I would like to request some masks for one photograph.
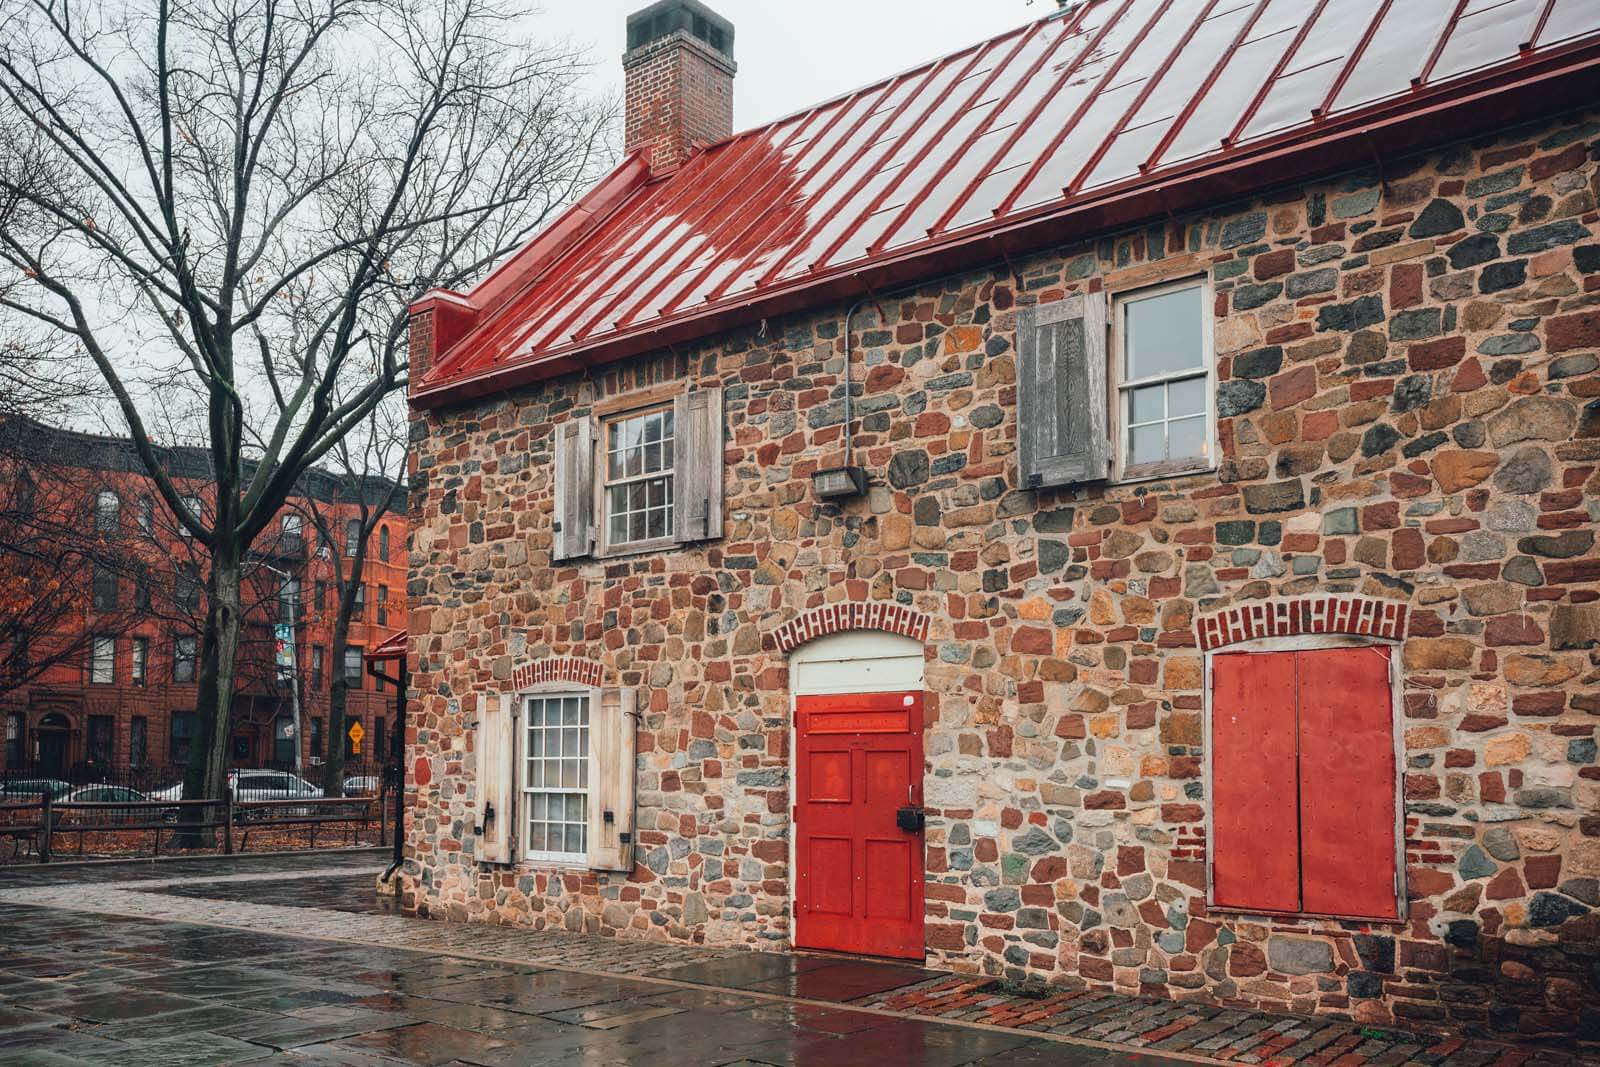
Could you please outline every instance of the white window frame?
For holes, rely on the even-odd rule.
[[[91,639],[90,670],[90,683],[97,685],[115,685],[115,637],[110,635],[94,635]]]
[[[515,739],[515,795],[517,809],[512,816],[515,833],[514,862],[587,870],[589,866],[588,812],[593,799],[592,735],[588,733],[592,726],[594,711],[601,698],[601,689],[567,684],[556,684],[549,686],[537,686],[519,693],[515,699],[512,727]],[[585,734],[581,767],[584,784],[581,788],[531,787],[528,782],[527,763],[528,722],[533,701],[579,698],[587,702],[588,720],[582,727]],[[578,853],[529,849],[527,825],[531,802],[529,798],[536,793],[567,795],[580,792],[584,797],[584,850]]]
[[[1202,741],[1204,753],[1202,772],[1206,840],[1205,889],[1208,913],[1261,917],[1264,924],[1292,923],[1307,919],[1331,919],[1372,924],[1376,926],[1404,926],[1408,921],[1408,883],[1404,825],[1406,814],[1404,787],[1406,765],[1404,705],[1400,661],[1402,646],[1400,641],[1362,635],[1304,635],[1253,639],[1211,649],[1204,654]],[[1395,763],[1393,788],[1395,805],[1394,840],[1396,871],[1395,893],[1397,916],[1393,918],[1301,912],[1275,912],[1216,904],[1213,880],[1215,853],[1210,843],[1216,841],[1214,824],[1213,665],[1215,656],[1236,653],[1287,653],[1346,648],[1374,648],[1386,650],[1389,658],[1390,706]]]
[[[1209,276],[1200,274],[1157,284],[1115,291],[1109,295],[1111,336],[1108,348],[1109,418],[1112,463],[1111,482],[1138,482],[1214,471],[1219,467],[1216,400],[1217,378],[1215,352],[1215,296]],[[1206,425],[1205,456],[1129,466],[1125,461],[1128,445],[1126,431],[1129,424],[1128,407],[1132,390],[1146,386],[1197,377],[1199,373],[1187,370],[1125,381],[1125,308],[1131,303],[1191,288],[1200,289],[1202,317],[1201,332]]]
[[[595,500],[594,513],[598,527],[599,554],[603,556],[648,553],[676,547],[677,467],[681,454],[675,401],[669,400],[622,409],[599,416],[596,438]],[[615,424],[645,417],[660,413],[673,415],[673,464],[656,471],[614,479],[610,477],[609,429]],[[618,486],[664,479],[669,497],[666,513],[666,533],[663,537],[617,542],[611,539],[610,488]]]
[[[132,639],[131,650],[131,680],[133,685],[144,686],[148,682],[149,638],[144,636],[136,636]]]

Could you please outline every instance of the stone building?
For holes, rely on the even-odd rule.
[[[431,293],[414,306],[409,904],[429,916],[762,948],[823,948],[912,958],[957,971],[1412,1024],[1599,1036],[1600,830],[1600,556],[1594,544],[1600,465],[1600,8],[1588,4],[1408,5],[1290,0],[1230,5],[1094,0],[758,130],[707,134],[705,100],[628,121],[650,134],[590,196],[469,294]],[[686,0],[649,8],[652,30],[630,35],[630,83],[667,84],[641,65],[688,62],[732,78],[732,27]],[[630,97],[632,109],[662,108],[660,92]]]

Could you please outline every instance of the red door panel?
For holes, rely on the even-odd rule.
[[[1395,762],[1389,648],[1362,647],[1301,652],[1297,654],[1300,719],[1300,768],[1303,910],[1312,913],[1378,918],[1397,918]]]
[[[1298,806],[1296,776],[1296,696],[1294,655],[1233,653],[1213,657],[1212,742],[1212,893],[1217,906],[1292,912],[1300,910]]]
[[[895,819],[899,808],[920,803],[923,766],[921,695],[904,693],[799,698],[797,702],[796,795],[796,946],[921,960],[924,955],[924,835],[900,830]]]

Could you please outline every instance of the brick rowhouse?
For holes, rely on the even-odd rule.
[[[167,783],[180,774],[193,736],[199,632],[203,621],[204,551],[176,528],[129,440],[63,430],[19,421],[0,432],[24,434],[30,443],[22,463],[10,454],[0,469],[1,492],[10,506],[22,478],[37,486],[35,495],[50,506],[93,518],[104,493],[115,501],[104,554],[126,559],[110,584],[108,604],[98,603],[88,583],[75,594],[79,604],[50,631],[29,634],[29,641],[71,647],[85,634],[105,633],[112,655],[96,678],[93,648],[51,667],[28,683],[0,692],[0,720],[5,723],[7,744],[0,752],[0,772],[94,780],[101,771]],[[273,623],[279,620],[278,575],[291,573],[298,583],[297,659],[302,688],[301,762],[312,779],[334,739],[328,736],[330,685],[341,665],[332,662],[332,632],[337,600],[329,553],[349,547],[343,543],[318,551],[313,525],[301,515],[297,532],[284,533],[281,517],[254,545],[245,597],[247,615],[231,722],[230,767],[294,766],[293,742],[279,729],[292,721],[292,692],[277,681]],[[405,516],[390,512],[374,532],[363,572],[364,606],[350,624],[349,648],[371,648],[405,625]],[[395,697],[352,663],[345,718],[362,723],[367,738],[352,761],[374,761],[374,744],[392,739]],[[311,492],[338,538],[359,511],[336,480],[317,471],[290,500],[287,515]],[[208,508],[205,455],[175,447],[166,453],[178,486]],[[194,606],[179,605],[182,567],[194,566]]]
[[[1398,1023],[1597,1038],[1600,564],[1594,532],[1600,476],[1600,114],[1591,107],[1599,24],[1571,24],[1527,96],[1520,24],[1505,30],[1506,56],[1462,75],[1453,23],[1430,27],[1437,45],[1411,97],[1304,122],[1301,155],[1282,133],[1208,171],[1186,125],[1144,134],[1149,167],[1120,150],[1145,100],[1119,96],[1102,122],[1090,89],[1030,166],[1005,153],[1061,96],[1032,83],[1113,84],[1138,63],[1156,81],[1186,64],[1139,50],[1216,33],[1225,57],[1178,114],[1187,125],[1248,132],[1279,99],[1259,82],[1293,68],[1293,50],[1336,40],[1350,70],[1401,45],[1393,25],[1317,25],[1308,3],[1265,60],[1242,43],[1280,30],[1253,4],[1222,26],[1140,25],[1162,5],[1092,3],[695,156],[666,180],[633,157],[577,210],[593,221],[551,238],[470,295],[436,294],[416,307],[419,331],[444,300],[461,316],[413,386],[409,906],[432,916],[694,942],[805,947],[824,869],[796,846],[798,693],[843,691],[909,646],[922,700],[920,957],[956,971]],[[549,815],[563,795],[510,768],[518,754],[551,756],[555,696],[638,707],[625,778],[636,836],[623,860],[586,858]],[[815,198],[824,184],[891,233],[903,210],[908,244],[847,238],[826,212],[771,219],[786,180]],[[1037,210],[988,243],[918,245],[1004,223],[1035,173],[1068,190],[1056,215]],[[707,238],[648,248],[635,211],[665,213],[671,180]],[[919,97],[979,72],[965,91],[994,107],[969,124]],[[853,464],[866,476],[863,495],[819,498],[814,473]],[[1056,144],[1089,127],[1117,134],[1054,176]],[[910,163],[924,200],[891,185],[862,141]],[[673,518],[656,524],[653,472],[675,464]],[[1214,82],[1250,102],[1215,120],[1202,102]],[[610,784],[557,786],[610,816]],[[1311,98],[1335,100],[1355,76],[1335,65]],[[825,677],[808,651],[854,641]],[[1247,56],[1257,81],[1229,80],[1230,47]],[[1170,147],[1183,174],[1148,192]],[[1059,50],[1107,56],[1090,76]],[[892,124],[900,140],[877,141],[866,114]],[[707,418],[721,436],[709,453],[694,442]],[[513,279],[538,275],[540,289],[508,297]],[[959,163],[981,150],[995,176]],[[1054,457],[1038,427],[1064,430]],[[669,412],[677,459],[662,458]]]

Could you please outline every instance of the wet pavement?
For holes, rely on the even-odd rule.
[[[230,1063],[388,1065],[649,1064],[826,1065],[1098,1064],[1155,1067],[1193,1061],[1281,1064],[1420,1064],[1465,1067],[1574,1063],[1564,1053],[1409,1034],[1374,1034],[1346,1024],[1087,992],[1029,993],[907,965],[798,954],[763,954],[419,920],[396,914],[371,888],[384,857],[371,853],[0,870],[0,1065],[124,1064],[180,1067]]]

